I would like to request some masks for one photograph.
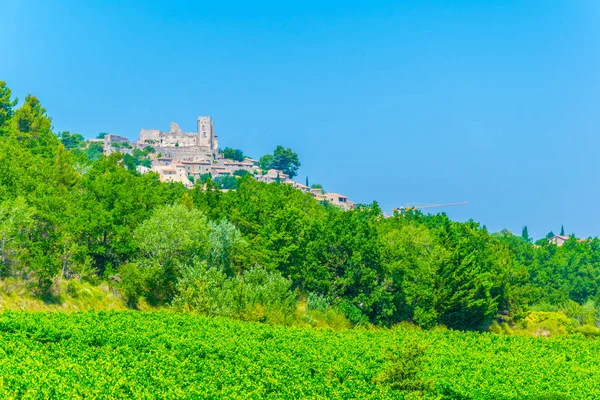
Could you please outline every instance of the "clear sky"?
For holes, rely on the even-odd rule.
[[[298,180],[322,184],[327,191],[343,193],[358,202],[378,201],[384,211],[408,203],[424,204],[468,201],[470,205],[444,209],[455,220],[475,219],[494,231],[506,228],[519,233],[524,224],[536,238],[561,227],[580,236],[600,235],[600,195],[598,154],[600,143],[600,3],[596,0],[481,1],[306,1],[298,2],[274,1],[16,1],[0,0],[0,76],[21,100],[28,92],[38,96],[51,115],[56,130],[68,130],[92,137],[102,130],[136,139],[140,128],[167,129],[173,120],[185,130],[194,130],[197,115],[212,115],[221,146],[240,148],[257,158],[281,144],[298,152],[303,163]]]

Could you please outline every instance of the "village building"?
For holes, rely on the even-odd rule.
[[[567,241],[569,240],[569,236],[563,235],[556,235],[548,239],[549,244],[553,244],[560,247],[561,246]]]
[[[347,197],[343,195],[336,193],[326,193],[322,196],[324,196],[325,200],[326,201],[343,209],[347,210],[351,209],[355,207],[355,204],[349,201]]]
[[[300,183],[296,182],[292,180],[288,180],[284,183],[289,184],[295,188],[296,189],[305,192],[310,193],[310,187],[307,186]]]
[[[269,169],[266,173],[259,172],[256,176],[256,179],[263,182],[267,183],[276,182],[285,183],[289,178],[289,176],[281,171],[273,169]]]

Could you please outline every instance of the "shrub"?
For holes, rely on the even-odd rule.
[[[205,262],[197,262],[192,265],[182,269],[182,275],[177,286],[178,295],[173,301],[173,305],[176,309],[199,312],[207,315],[224,316],[244,320],[256,321],[272,323],[287,323],[292,322],[297,304],[297,294],[291,290],[291,281],[284,278],[278,273],[271,272],[261,267],[256,267],[246,271],[234,277],[229,277],[222,271],[213,267],[208,267]]]
[[[167,291],[167,287],[169,286],[169,282],[165,279],[163,271],[159,265],[155,264],[146,264],[128,263],[120,266],[118,270],[120,281],[117,285],[119,291],[130,308],[137,308],[139,297],[146,297],[150,303],[154,303],[167,300],[162,297],[162,293]]]
[[[369,325],[369,320],[367,316],[363,314],[363,313],[358,307],[351,303],[346,301],[340,302],[339,308],[349,321],[354,324],[359,325]]]
[[[390,386],[392,389],[407,392],[423,392],[431,389],[431,382],[421,377],[425,360],[425,347],[413,339],[403,346],[391,349],[386,356],[387,365],[385,370],[375,378],[376,382]]]
[[[330,303],[327,297],[310,292],[307,298],[307,310],[324,311],[330,307]]]

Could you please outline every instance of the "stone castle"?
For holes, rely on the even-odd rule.
[[[148,146],[152,147],[158,153],[165,157],[181,160],[215,160],[218,156],[218,138],[215,134],[214,129],[214,125],[210,116],[201,116],[197,118],[197,132],[183,132],[177,123],[171,122],[169,132],[163,132],[157,129],[141,129],[137,142],[130,142],[127,138],[115,135],[106,135],[104,145],[104,153],[109,154],[117,150],[122,152],[127,149],[120,145],[124,145],[129,147],[142,149]],[[115,143],[122,144],[116,146]]]
[[[140,165],[136,167],[139,173],[153,172],[158,173],[161,181],[170,182],[178,182],[190,188],[204,175],[210,174],[213,179],[228,176],[235,176],[237,171],[246,171],[256,179],[267,183],[278,182],[291,185],[296,189],[309,193],[319,201],[325,201],[345,209],[350,209],[355,206],[347,197],[336,193],[326,193],[321,189],[312,189],[289,178],[284,172],[272,169],[264,172],[259,166],[259,161],[247,157],[242,161],[227,159],[219,152],[218,143],[218,138],[215,134],[213,122],[211,116],[199,116],[197,120],[197,132],[183,132],[177,123],[171,122],[169,132],[163,132],[157,129],[141,129],[138,139],[135,143],[124,137],[111,134],[107,134],[104,138],[104,154],[108,155],[114,152],[133,155],[136,149],[141,150],[152,148],[152,152],[148,156],[151,160],[151,169]]]

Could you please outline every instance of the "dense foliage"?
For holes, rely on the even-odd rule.
[[[237,161],[244,161],[245,157],[243,151],[239,149],[235,149],[227,147],[225,147],[222,152],[224,158],[229,159],[231,159]]]
[[[290,148],[285,148],[279,144],[272,154],[267,154],[260,158],[260,167],[264,170],[274,169],[282,171],[291,178],[295,177],[301,164],[297,153],[293,152]]]
[[[264,184],[248,176],[215,181],[202,178],[192,191],[179,184],[161,183],[156,173],[140,174],[134,171],[138,161],[153,154],[152,147],[124,156],[118,153],[98,158],[87,153],[79,135],[63,132],[55,136],[51,129],[51,121],[37,98],[29,95],[18,109],[5,83],[0,83],[0,274],[27,279],[40,296],[50,295],[56,276],[112,281],[132,308],[142,296],[152,304],[168,305],[236,318],[285,323],[302,301],[343,314],[354,324],[391,325],[405,320],[427,328],[438,325],[471,330],[485,329],[496,321],[523,320],[529,311],[552,312],[590,304],[594,318],[569,317],[581,325],[594,325],[600,296],[600,239],[570,240],[560,248],[544,240],[533,245],[527,234],[520,237],[507,233],[491,235],[477,222],[453,222],[444,215],[425,215],[411,211],[385,219],[376,202],[347,212],[315,201],[310,195],[283,184]],[[263,166],[276,166],[293,176],[300,164],[295,153],[279,146],[272,155],[261,160]],[[222,295],[220,309],[210,301],[215,289]]]
[[[293,328],[166,312],[140,313],[129,312],[43,313],[8,312],[0,315],[0,398],[174,398],[365,398],[498,399],[591,399],[600,397],[600,364],[597,355],[600,351],[600,342],[587,340],[577,336],[541,339],[445,330],[422,331],[400,327],[392,330],[347,330],[339,331]]]

